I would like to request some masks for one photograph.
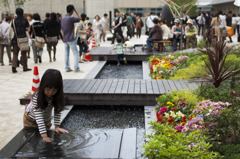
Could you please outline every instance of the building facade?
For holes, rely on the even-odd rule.
[[[84,12],[91,18],[96,17],[94,16],[98,15],[102,17],[104,13],[109,13],[110,10],[114,15],[114,11],[118,10],[123,13],[129,12],[133,12],[137,14],[139,14],[143,16],[146,16],[150,14],[150,12],[154,12],[158,14],[160,14],[162,6],[164,5],[164,2],[160,0],[26,0],[26,1],[23,6],[21,6],[24,10],[25,13],[30,13],[32,14],[38,12],[41,16],[43,18],[47,12],[52,12],[61,13],[62,15],[66,14],[66,6],[69,4],[73,4],[79,12],[79,13],[83,13]],[[14,13],[15,11],[15,7],[13,1],[11,1],[10,8],[10,13]],[[4,13],[7,11],[3,8],[1,11]]]
[[[217,12],[221,10],[222,12],[226,14],[227,13],[231,10],[233,13],[238,14],[239,12],[239,7],[235,6],[234,4],[235,0],[199,0],[197,4],[198,6],[198,11],[201,12],[210,12],[212,13]]]

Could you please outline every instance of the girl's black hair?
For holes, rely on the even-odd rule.
[[[62,111],[65,104],[64,102],[63,83],[61,72],[55,69],[47,69],[41,79],[40,85],[38,90],[37,107],[43,110],[44,110],[47,108],[48,104],[48,102],[44,93],[44,89],[47,88],[53,88],[58,89],[57,93],[53,96],[52,103],[54,105],[54,109],[56,113],[58,113]]]

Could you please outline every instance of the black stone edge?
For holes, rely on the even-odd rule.
[[[27,131],[23,128],[12,140],[0,150],[0,158],[9,158],[14,157],[17,152],[29,141],[32,137],[38,133],[38,131],[33,131],[31,134],[27,135],[31,137],[26,138],[25,134],[26,132]],[[66,110],[62,112],[61,125],[65,119],[71,110],[72,110],[73,106],[74,105],[68,105]]]
[[[105,65],[106,65],[107,61],[98,61],[98,64],[86,75],[84,79],[95,79],[99,74],[102,70]]]

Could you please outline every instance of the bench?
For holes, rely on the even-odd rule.
[[[167,43],[172,46],[172,44],[173,42],[169,40],[162,40],[160,41],[154,41],[154,43],[158,43],[158,50],[159,48],[160,52],[163,52],[163,46],[165,45],[162,45]]]

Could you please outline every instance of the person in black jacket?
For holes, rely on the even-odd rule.
[[[37,48],[35,44],[35,38],[36,36],[44,38],[45,34],[45,31],[44,24],[39,21],[41,21],[40,16],[38,13],[34,13],[36,14],[33,14],[33,19],[36,21],[31,25],[30,30],[30,34],[33,40],[32,46],[34,58],[34,62],[37,64],[39,59],[39,63],[42,63],[42,58],[43,48]]]
[[[17,42],[17,38],[26,38],[27,36],[26,32],[30,31],[29,23],[28,23],[27,19],[24,18],[23,15],[24,12],[22,8],[17,8],[16,11],[17,16],[15,20],[14,18],[12,25],[10,26],[13,28],[14,32],[14,36],[12,40],[13,50],[13,56],[12,67],[12,71],[13,73],[17,73],[16,66],[17,68],[18,62],[18,56],[20,49]],[[26,56],[27,51],[21,51],[22,59],[23,70],[24,72],[28,71],[32,71],[30,70],[32,69],[28,68],[27,61],[27,54]]]
[[[56,61],[56,45],[57,45],[60,33],[61,26],[57,19],[57,17],[56,13],[51,13],[51,20],[47,23],[46,24],[45,28],[46,30],[45,39],[47,43],[47,45],[49,56],[49,61],[52,62],[51,54],[52,46],[53,48],[54,55],[53,57],[53,61]]]

